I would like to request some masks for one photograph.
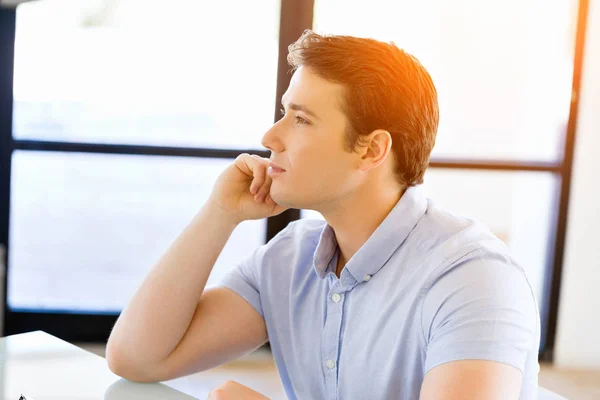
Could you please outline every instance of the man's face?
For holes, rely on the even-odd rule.
[[[351,194],[359,184],[361,176],[358,172],[359,155],[344,150],[345,135],[347,120],[341,108],[343,96],[343,86],[326,80],[305,67],[300,67],[292,77],[289,87],[282,100],[285,116],[275,124],[263,137],[262,145],[272,151],[271,160],[286,171],[272,176],[271,197],[278,203],[287,207],[313,209],[323,212],[323,207]]]

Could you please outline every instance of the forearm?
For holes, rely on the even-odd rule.
[[[106,352],[109,363],[151,367],[165,359],[175,348],[181,340],[188,328],[211,271],[219,255],[237,224],[232,218],[207,202],[151,270],[117,320],[109,339]]]

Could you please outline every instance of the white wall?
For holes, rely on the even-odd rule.
[[[561,367],[584,368],[600,368],[600,175],[600,0],[591,0],[590,4],[580,105],[567,235],[564,269],[558,318],[557,339],[555,350],[555,364]]]

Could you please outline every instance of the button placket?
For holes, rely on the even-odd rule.
[[[337,370],[339,366],[337,365],[338,354],[340,347],[341,327],[345,294],[340,292],[341,288],[341,282],[337,281],[331,287],[328,294],[326,308],[327,315],[322,338],[323,347],[322,348],[322,359],[325,376],[325,380],[327,391],[332,398],[335,398],[337,392],[338,378]]]

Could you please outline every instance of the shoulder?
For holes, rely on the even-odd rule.
[[[412,235],[412,243],[427,260],[429,267],[427,273],[429,277],[429,285],[433,284],[437,277],[445,274],[451,269],[468,260],[484,257],[520,268],[511,256],[510,251],[504,243],[498,238],[483,224],[478,221],[453,214],[437,206],[430,199],[427,210],[417,225]]]
[[[481,359],[509,363],[524,373],[527,357],[538,350],[540,338],[540,317],[536,299],[531,286],[522,268],[508,256],[482,246],[469,252],[458,259],[452,260],[443,268],[436,271],[424,293],[421,305],[421,329],[427,348],[427,371],[440,363],[463,359]]]
[[[457,215],[437,206],[432,200],[428,200],[429,204],[425,213],[417,225],[416,235],[419,236],[418,241],[422,250],[430,252],[438,252],[443,251],[447,257],[456,250],[470,245],[472,248],[475,243],[488,244],[495,246],[502,243],[486,226],[475,220]]]
[[[536,345],[536,334],[539,342],[539,311],[534,291],[522,266],[512,258],[502,244],[491,239],[465,243],[449,254],[441,264],[430,273],[423,291],[421,315],[423,333],[427,343],[438,336],[454,337],[457,342],[464,341],[475,343],[478,336],[485,336],[490,343],[502,344],[508,341],[518,341],[514,345],[523,350],[532,350]],[[446,344],[450,344],[452,340],[448,339]]]
[[[415,244],[427,259],[427,270],[422,271],[425,275],[423,290],[423,321],[428,331],[434,319],[438,319],[444,315],[451,316],[461,309],[477,313],[498,308],[512,309],[528,315],[528,321],[534,321],[538,311],[534,292],[524,269],[512,256],[507,246],[484,225],[474,220],[457,216],[437,207],[431,201],[427,211],[419,223]]]

